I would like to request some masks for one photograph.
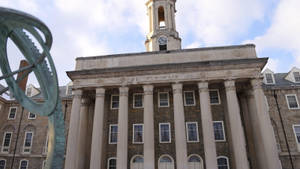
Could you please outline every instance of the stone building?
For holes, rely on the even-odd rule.
[[[186,169],[190,168],[195,169],[229,169],[279,169],[281,166],[277,150],[275,137],[268,112],[263,91],[261,71],[267,62],[267,58],[260,58],[256,56],[255,45],[246,45],[190,49],[181,49],[181,40],[175,26],[175,6],[176,0],[150,0],[146,3],[148,11],[150,30],[145,43],[147,52],[77,58],[75,71],[66,72],[73,82],[73,90],[74,94],[70,122],[65,165],[65,169],[123,169],[127,168],[142,169]]]

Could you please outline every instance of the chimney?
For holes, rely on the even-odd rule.
[[[28,79],[28,76],[27,76],[22,80],[18,83],[18,84],[22,91],[23,89],[24,93],[26,91],[26,87]],[[24,67],[29,65],[27,61],[25,60],[21,60],[20,63],[19,69],[23,68]],[[24,72],[19,72],[17,76],[17,80],[21,78],[23,74],[24,74],[29,71],[22,71]]]

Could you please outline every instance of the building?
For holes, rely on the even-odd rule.
[[[281,168],[274,134],[265,102],[265,96],[263,91],[261,71],[267,62],[267,58],[257,58],[254,45],[247,45],[190,49],[181,49],[181,40],[175,26],[175,6],[176,0],[149,0],[147,4],[150,27],[145,44],[148,52],[77,58],[75,71],[66,72],[73,82],[73,90],[74,94],[70,122],[65,165],[65,169],[97,169],[101,168],[118,169],[133,168],[158,169],[216,168],[223,169],[227,168],[242,169],[277,169]]]

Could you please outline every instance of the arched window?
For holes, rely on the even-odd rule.
[[[143,169],[144,167],[144,160],[142,156],[138,155],[134,156],[133,156],[131,160],[131,169]]]
[[[189,169],[203,169],[203,165],[202,158],[199,156],[195,154],[193,154],[189,156],[188,159],[188,163]]]
[[[0,159],[0,169],[5,169],[6,164],[6,160],[2,159]]]
[[[28,167],[28,160],[22,160],[20,161],[20,165],[19,169],[27,169]]]
[[[158,164],[158,168],[161,169],[174,169],[174,161],[171,156],[167,155],[162,155],[159,159]]]
[[[108,164],[107,169],[116,169],[116,158],[114,157],[108,159]]]
[[[158,9],[158,14],[159,28],[161,28],[161,29],[166,27],[165,18],[165,14],[164,9],[161,5]]]
[[[229,161],[227,157],[223,156],[219,156],[217,159],[218,169],[229,169]]]

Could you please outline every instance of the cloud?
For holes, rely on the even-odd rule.
[[[300,9],[299,11],[300,1],[298,0],[281,0],[277,7],[277,8],[273,17],[271,25],[268,29],[263,35],[255,37],[253,40],[247,42],[254,42],[257,46],[259,52],[272,49],[277,49],[284,50],[291,53],[294,58],[294,62],[289,67],[295,66],[300,67],[300,37],[299,39],[300,33]]]
[[[194,42],[190,44],[185,47],[189,49],[194,48],[199,48],[201,44],[198,42]]]
[[[269,58],[268,62],[265,67],[264,69],[268,68],[274,72],[276,72],[274,73],[278,72],[278,69],[280,61],[279,59],[275,59]]]

